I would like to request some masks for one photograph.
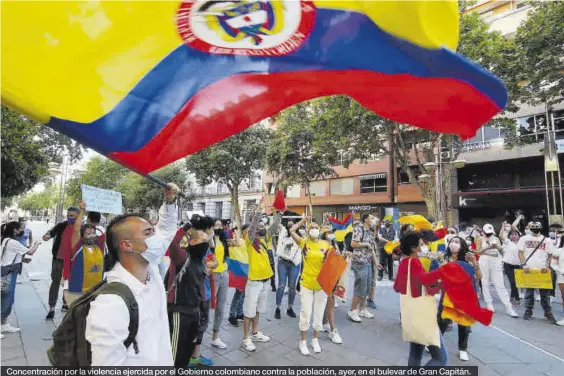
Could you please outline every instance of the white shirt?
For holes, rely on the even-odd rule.
[[[128,336],[129,314],[128,308],[122,298],[116,295],[100,295],[91,304],[86,325],[86,339],[91,343],[92,359],[92,366],[173,366],[166,297],[163,281],[155,265],[149,265],[150,280],[145,284],[141,282],[129,272],[119,262],[106,274],[107,282],[121,282],[130,288],[138,304],[139,314],[139,327],[136,339],[140,353],[136,354],[132,344],[127,350],[123,343]],[[176,233],[177,213],[177,206],[163,203],[159,213],[159,222],[156,227],[156,233],[164,237],[167,249]]]
[[[291,236],[287,236],[288,234],[288,230],[284,226],[280,225],[280,229],[277,247],[276,248],[277,252],[277,256],[287,261],[293,262],[296,265],[300,265],[302,256],[302,251]]]
[[[481,242],[481,248],[483,249],[487,247],[495,245],[500,245],[501,247],[501,243],[499,239],[494,235],[493,235],[489,237],[482,237]],[[499,252],[497,249],[493,248],[487,250],[483,252],[483,254],[488,255],[495,256],[499,256]]]
[[[1,266],[7,266],[22,262],[22,258],[30,249],[24,246],[16,240],[11,238],[6,238],[2,241],[1,248],[2,246],[2,251]]]
[[[556,250],[555,250],[553,254],[553,256],[551,260],[551,268],[556,272],[557,278],[556,282],[559,284],[564,284],[564,248],[560,248]]]
[[[503,243],[503,262],[511,265],[515,265],[519,266],[521,263],[519,257],[519,251],[518,247],[516,243],[508,239],[506,239]]]
[[[548,257],[553,254],[555,250],[551,240],[552,239],[544,237],[544,241],[540,245],[537,250],[534,254],[529,260],[526,264],[529,268],[541,269],[547,266]],[[519,250],[524,252],[525,260],[529,257],[540,242],[543,238],[543,236],[539,234],[538,236],[530,235],[525,235],[519,240],[518,247]]]

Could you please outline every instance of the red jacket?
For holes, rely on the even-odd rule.
[[[420,261],[417,257],[411,258],[405,257],[400,263],[394,284],[394,290],[399,293],[403,294],[407,294],[407,284],[409,260],[412,259],[411,264],[411,291],[412,297],[420,297],[422,294],[422,287],[425,286],[428,295],[434,295],[441,290],[441,285],[437,283],[441,274],[437,271],[427,273],[424,269]]]

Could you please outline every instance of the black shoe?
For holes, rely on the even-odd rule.
[[[229,324],[234,327],[238,327],[239,325],[238,321],[236,317],[230,317],[228,320]]]
[[[287,311],[287,315],[293,318],[296,318],[297,317],[295,313],[292,308],[288,308]]]
[[[382,281],[383,277],[384,276],[378,276],[377,279],[377,281]]]
[[[394,277],[390,277],[389,279],[390,281],[394,281],[395,280]]]
[[[550,313],[545,313],[545,317],[549,323],[553,324],[557,324],[557,320],[554,318],[553,314],[549,312]]]
[[[272,287],[272,292],[277,292],[277,289],[274,287]]]
[[[240,315],[239,315],[236,317],[238,321],[244,321],[244,315],[242,314]]]
[[[46,317],[46,320],[51,320],[53,319],[55,315],[55,311],[51,310],[52,311],[49,311]]]
[[[63,304],[61,308],[61,311],[65,312],[68,311],[68,306],[67,304]]]
[[[280,308],[276,308],[275,313],[275,319],[281,319],[281,313]]]
[[[531,320],[533,315],[533,313],[531,309],[527,309],[524,314],[523,319],[527,320]]]

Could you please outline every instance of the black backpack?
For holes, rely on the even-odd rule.
[[[112,294],[120,296],[126,304],[130,313],[129,334],[127,338],[124,342],[126,349],[132,344],[137,355],[139,351],[137,343],[135,338],[137,334],[139,322],[139,318],[138,305],[130,289],[124,284],[117,282],[108,283],[104,280],[97,284],[82,296],[72,303],[69,310],[61,323],[53,333],[53,344],[46,353],[52,366],[80,367],[91,366],[91,350],[90,343],[85,339],[86,319],[90,308],[90,304],[99,294]]]

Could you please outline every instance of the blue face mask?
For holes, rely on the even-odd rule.
[[[76,222],[76,218],[68,218],[67,221],[69,224],[74,224]]]

